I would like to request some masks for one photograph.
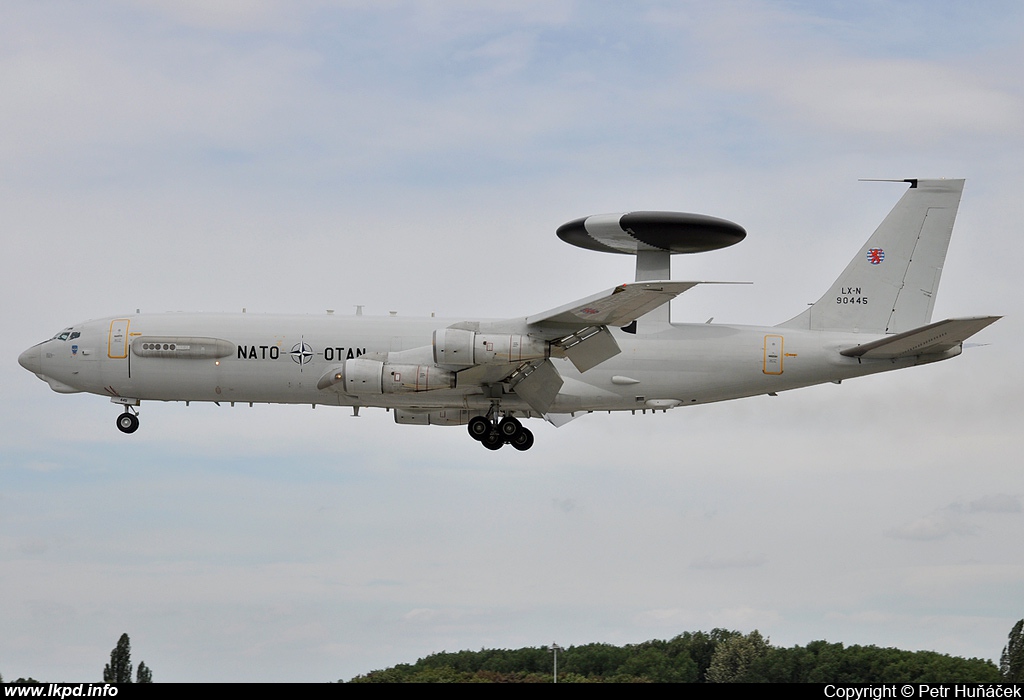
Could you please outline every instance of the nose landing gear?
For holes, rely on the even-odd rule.
[[[116,395],[111,397],[111,402],[124,407],[123,413],[116,418],[116,427],[123,433],[130,434],[135,432],[139,426],[138,412],[136,407],[140,405],[141,400],[117,395],[111,387],[107,390]]]
[[[506,415],[499,421],[496,416],[490,419],[484,416],[475,416],[468,422],[468,432],[473,439],[479,441],[486,448],[490,450],[497,450],[506,444],[512,445],[516,450],[523,451],[530,449],[534,443],[534,437],[531,431],[523,426],[519,420],[510,415]]]
[[[139,420],[137,414],[132,407],[126,405],[123,413],[117,417],[116,424],[118,429],[122,432],[128,434],[134,433],[139,428]]]

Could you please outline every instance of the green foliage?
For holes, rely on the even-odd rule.
[[[770,649],[768,640],[755,630],[746,636],[737,636],[725,640],[717,646],[706,674],[706,681],[714,683],[738,683],[763,682],[765,679],[759,668],[761,661],[767,656]]]
[[[354,683],[546,683],[551,682],[550,672],[544,675],[532,673],[516,672],[505,672],[483,669],[475,671],[461,671],[449,666],[422,666],[418,663],[414,665],[404,664],[389,669],[374,671],[362,676],[357,676],[350,681]]]
[[[716,630],[712,633],[687,633],[670,641],[657,640],[622,647],[598,643],[569,647],[559,653],[559,682],[695,682],[701,679],[700,663],[707,664],[719,639],[740,636],[738,632]],[[442,652],[419,659],[415,664],[404,664],[353,678],[351,682],[511,682],[515,683],[552,682],[553,658],[547,647],[528,647],[515,650],[493,650]]]
[[[990,661],[955,657],[928,651],[911,652],[897,649],[872,646],[845,646],[840,643],[833,644],[823,641],[814,641],[803,647],[796,646],[788,649],[772,648],[755,670],[767,682],[803,683],[982,683],[1000,681],[998,671]]]
[[[711,663],[711,660],[718,645],[727,640],[742,635],[737,631],[731,631],[720,628],[716,628],[708,632],[685,632],[670,640],[667,644],[669,655],[673,657],[688,656],[697,666],[697,682],[706,682],[706,675]]]
[[[1000,671],[991,661],[959,658],[927,651],[913,652],[869,646],[850,646],[819,641],[786,649],[773,647],[756,630],[748,634],[716,628],[710,632],[686,632],[670,640],[655,640],[620,647],[597,643],[568,647],[559,653],[559,683],[609,682],[613,683],[726,682],[845,683],[985,683],[1001,681]],[[442,652],[419,659],[415,664],[402,664],[351,679],[357,683],[390,682],[552,683],[552,655],[546,646],[512,650],[484,649],[478,651]],[[1023,623],[1016,626],[1018,644]]]
[[[1007,644],[1004,648],[1000,660],[1000,671],[1003,678],[1008,682],[1020,683],[1024,681],[1024,618],[1016,623],[1009,634]]]
[[[620,673],[633,678],[641,678],[657,683],[692,683],[698,680],[698,670],[696,662],[687,655],[672,657],[664,650],[650,643],[646,643],[632,653],[619,669]]]
[[[152,683],[152,674],[151,669],[147,667],[144,661],[140,661],[137,671],[136,678],[136,683]]]
[[[111,652],[110,663],[105,666],[103,674],[103,681],[111,683],[132,683],[132,665],[130,659],[130,641],[128,635],[125,633],[121,635],[116,646]]]
[[[594,643],[575,647],[569,647],[560,653],[560,669],[568,673],[574,673],[588,677],[605,677],[615,675],[630,656],[630,651],[628,647],[619,647],[609,644]]]

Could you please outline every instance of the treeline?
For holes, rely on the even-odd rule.
[[[774,647],[756,631],[747,634],[716,628],[710,632],[687,632],[668,640],[652,640],[635,645],[587,644],[558,650],[558,682],[704,683],[709,682],[859,683],[980,683],[1004,681],[1004,676],[991,660],[967,659],[926,651],[913,652],[873,646],[850,646],[822,641],[786,648]],[[552,681],[553,653],[548,647],[528,647],[519,649],[442,652],[419,659],[415,664],[404,664],[354,677],[350,682],[473,682],[548,683]]]

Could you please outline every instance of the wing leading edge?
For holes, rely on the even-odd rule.
[[[628,324],[702,282],[690,281],[655,281],[624,284],[557,308],[528,317],[525,322],[530,326],[547,328],[551,327],[577,329],[593,326],[623,326]]]

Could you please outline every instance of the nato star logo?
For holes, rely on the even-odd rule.
[[[294,345],[289,354],[290,354],[294,362],[300,365],[304,365],[311,361],[314,353],[310,345],[303,342],[301,342]]]

